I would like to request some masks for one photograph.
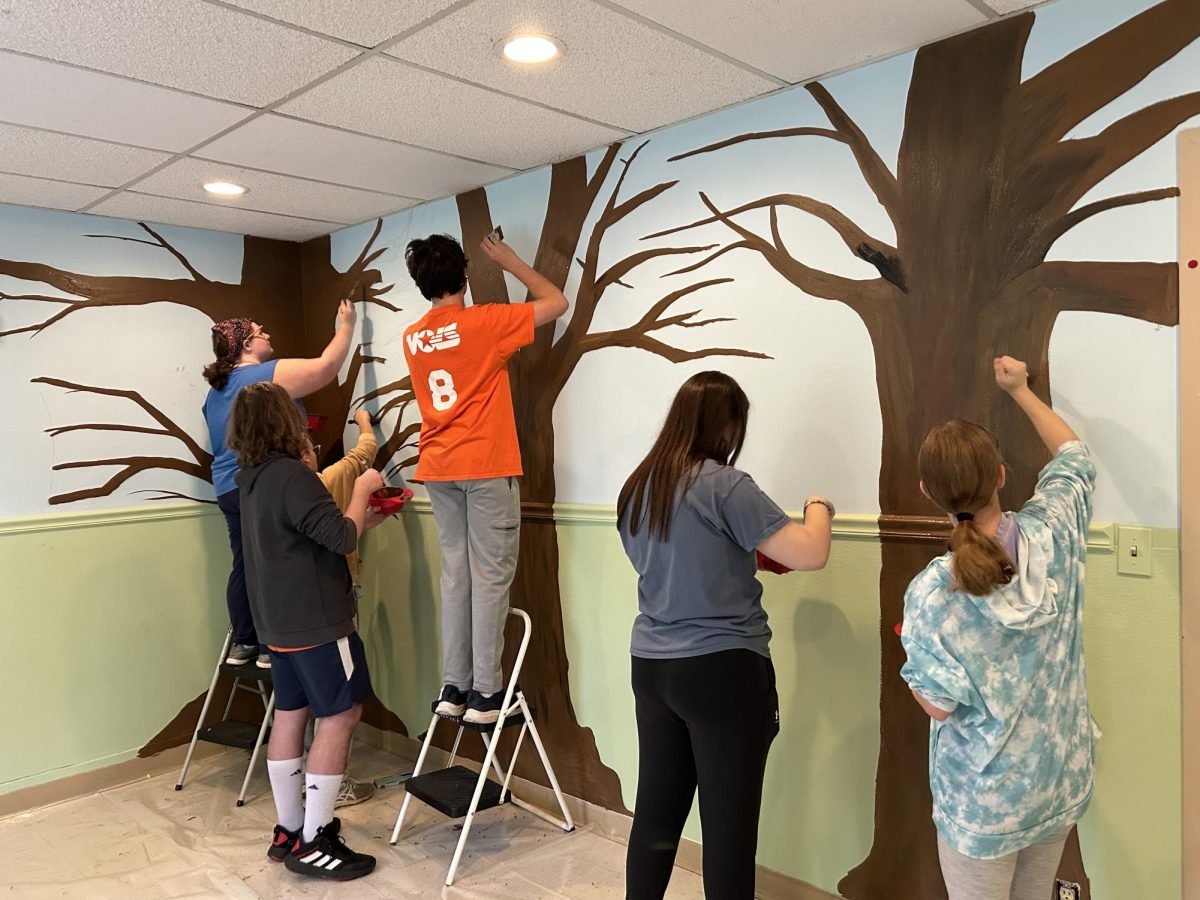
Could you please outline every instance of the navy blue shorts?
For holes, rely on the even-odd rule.
[[[270,651],[276,706],[280,711],[293,711],[309,707],[315,717],[322,718],[339,714],[364,701],[373,694],[363,644],[357,632],[344,638],[309,649],[285,652]]]

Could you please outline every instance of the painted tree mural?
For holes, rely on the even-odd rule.
[[[591,332],[597,307],[609,292],[630,287],[627,277],[655,259],[711,251],[715,246],[662,247],[640,251],[601,268],[601,249],[607,233],[637,211],[673,187],[677,182],[662,182],[623,199],[621,194],[628,174],[645,142],[619,161],[620,145],[609,146],[589,178],[585,157],[570,159],[552,166],[549,197],[533,267],[562,289],[574,260],[583,270],[564,331],[555,339],[555,322],[537,329],[534,342],[510,360],[510,376],[523,465],[520,555],[511,595],[512,604],[529,612],[534,623],[530,650],[523,669],[523,686],[544,725],[542,733],[564,791],[617,810],[624,810],[618,776],[600,760],[591,729],[580,726],[571,700],[560,591],[558,544],[554,515],[556,492],[553,406],[585,353],[623,346],[640,349],[674,362],[732,356],[766,359],[764,354],[737,348],[714,347],[692,350],[675,347],[660,335],[665,328],[702,328],[728,318],[698,318],[700,311],[675,312],[677,303],[706,288],[731,281],[727,277],[692,281],[662,296],[631,326],[609,331]],[[477,246],[494,225],[485,189],[480,188],[457,196],[463,243],[468,249]],[[471,293],[476,302],[510,302],[502,271],[485,261],[474,260],[470,271]],[[380,409],[405,408],[414,401],[407,377],[366,394],[365,401],[389,397]],[[518,774],[545,783],[539,763],[531,756],[522,758]],[[585,221],[599,199],[603,204],[594,227],[580,247]],[[398,430],[394,452],[409,444],[415,432]],[[509,663],[516,644],[510,635],[507,650]]]
[[[904,656],[891,628],[902,618],[902,595],[911,577],[944,548],[944,523],[918,490],[916,459],[922,437],[932,425],[958,415],[981,421],[1000,435],[1013,473],[1002,499],[1009,509],[1027,499],[1047,454],[1024,418],[994,387],[989,358],[1004,353],[1029,361],[1035,392],[1049,402],[1048,345],[1057,315],[1070,310],[1105,312],[1170,326],[1178,322],[1177,266],[1171,262],[1046,261],[1051,248],[1067,231],[1102,212],[1179,195],[1175,186],[1076,204],[1101,181],[1200,112],[1200,91],[1164,100],[1120,118],[1093,136],[1065,139],[1068,133],[1200,37],[1200,5],[1192,0],[1165,0],[1022,82],[1022,61],[1035,16],[1030,12],[921,49],[915,55],[896,173],[881,158],[864,132],[821,83],[806,86],[829,120],[830,128],[804,127],[746,134],[693,150],[677,159],[762,140],[823,138],[845,144],[895,228],[896,246],[869,234],[831,205],[809,196],[779,193],[725,211],[700,194],[711,215],[653,238],[720,221],[737,239],[680,272],[694,271],[726,253],[744,249],[758,254],[782,277],[811,297],[845,303],[862,319],[873,345],[884,436],[879,486],[882,569],[880,581],[882,667],[881,732],[873,847],[867,859],[839,882],[846,898],[944,897],[933,832],[927,776],[927,721],[898,675]],[[803,263],[787,248],[777,223],[779,208],[797,209],[828,223],[854,255],[876,267],[877,277],[859,280],[835,275]],[[1063,876],[1086,884],[1077,837],[1074,832],[1061,868]],[[742,212],[769,209],[770,236],[761,236],[737,221]]]
[[[243,240],[241,282],[231,283],[209,279],[179,249],[148,224],[138,223],[146,238],[96,233],[87,237],[145,244],[173,256],[187,277],[171,278],[104,276],[72,272],[42,263],[0,259],[0,275],[44,287],[25,293],[0,292],[0,301],[39,303],[59,307],[41,320],[0,330],[0,339],[38,339],[46,330],[74,314],[87,310],[169,303],[196,309],[214,322],[233,316],[247,316],[268,327],[277,351],[301,356],[313,344],[325,345],[338,299],[351,293],[365,303],[396,311],[383,297],[391,286],[380,284],[379,272],[369,266],[384,251],[373,248],[381,227],[380,221],[355,261],[343,272],[334,269],[326,252],[323,265],[309,263],[304,272],[309,315],[301,316],[301,245],[247,236]],[[51,495],[49,502],[56,505],[112,495],[132,479],[148,471],[177,472],[211,482],[211,453],[206,449],[207,435],[193,436],[137,390],[84,384],[44,375],[32,381],[70,392],[127,399],[131,409],[154,425],[119,422],[89,422],[49,428],[52,437],[70,433],[117,433],[175,439],[179,453],[152,453],[140,448],[126,454],[60,462],[53,470],[100,470],[99,485]],[[323,432],[336,433],[336,441],[316,435],[340,455],[342,425],[348,417],[354,385],[362,366],[374,360],[359,347],[353,353],[347,378],[314,396],[321,404],[332,401]],[[146,756],[189,739],[204,695],[190,701],[140,752]],[[372,724],[407,734],[404,724],[374,700],[363,715]],[[209,502],[171,489],[138,490],[152,500],[191,500]],[[202,396],[204,388],[199,372],[195,372],[196,392]],[[237,708],[254,715],[253,704]],[[214,715],[223,704],[214,703]],[[207,332],[199,338],[208,343]]]

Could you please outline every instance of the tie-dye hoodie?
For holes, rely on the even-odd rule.
[[[1017,513],[1005,513],[1017,527],[1014,581],[980,598],[954,588],[949,553],[935,559],[911,582],[906,594],[902,642],[908,658],[900,673],[910,686],[933,705],[952,713],[943,722],[931,721],[929,773],[935,825],[944,842],[965,855],[985,859],[1007,855],[1075,824],[1087,808],[1093,788],[1093,750],[1099,732],[1089,714],[1083,656],[1083,591],[1087,536],[1096,472],[1086,447],[1078,440],[1063,444],[1040,474],[1035,494]]]

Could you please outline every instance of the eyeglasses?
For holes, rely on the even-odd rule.
[[[322,448],[322,444],[310,444],[311,451],[313,455],[319,457],[321,453]]]
[[[263,331],[260,326],[250,333],[246,338],[246,342],[248,343],[254,339],[257,338],[263,337]]]

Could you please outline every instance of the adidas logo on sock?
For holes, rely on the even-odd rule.
[[[302,768],[298,768],[298,769],[291,773],[291,777],[302,774],[303,769]]]
[[[311,785],[307,785],[307,790],[312,791],[317,791],[318,787],[314,784],[309,784]]]

